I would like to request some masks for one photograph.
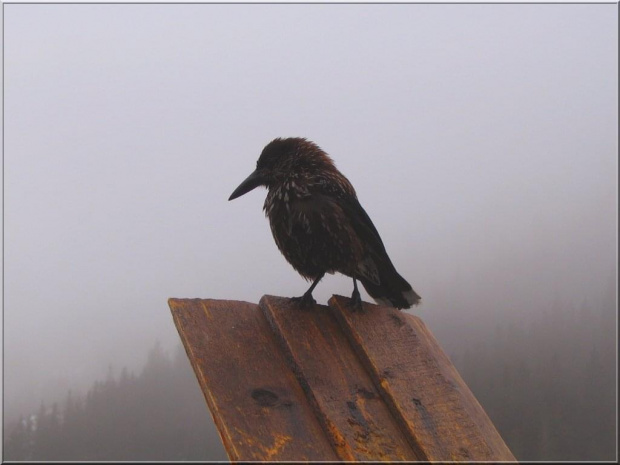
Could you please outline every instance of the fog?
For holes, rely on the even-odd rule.
[[[447,350],[457,349],[458,338],[480,339],[500,323],[531,321],[539,310],[558,300],[570,305],[597,304],[615,278],[617,255],[618,22],[616,5],[47,5],[7,4],[4,8],[4,405],[7,419],[36,408],[43,399],[62,398],[68,389],[83,390],[112,367],[142,367],[155,340],[171,351],[180,343],[166,300],[172,296],[258,301],[263,294],[298,296],[309,286],[279,254],[262,210],[266,190],[260,188],[230,203],[226,200],[236,186],[252,171],[263,146],[275,137],[303,136],[319,144],[354,185],[359,198],[380,233],[395,266],[422,297],[422,305],[412,311],[426,321]],[[327,275],[313,295],[322,304],[333,294],[351,295],[350,279]]]

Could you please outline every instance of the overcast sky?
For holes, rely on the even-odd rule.
[[[139,367],[156,338],[169,348],[179,343],[166,301],[170,296],[258,301],[263,294],[300,296],[308,286],[278,253],[262,210],[265,193],[261,188],[229,203],[227,197],[252,170],[263,146],[277,136],[306,136],[327,151],[356,188],[360,200],[380,232],[397,269],[423,298],[423,305],[413,311],[429,321],[467,323],[470,316],[496,323],[525,317],[558,297],[575,304],[597,300],[616,272],[618,24],[615,5],[22,5],[5,4],[4,289],[5,409],[27,398],[36,403],[50,391],[84,386],[105,375],[108,365]],[[352,286],[348,278],[328,276],[313,294],[323,304],[333,292],[350,296]],[[467,290],[451,301],[450,288],[456,281]]]

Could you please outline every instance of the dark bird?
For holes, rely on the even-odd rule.
[[[267,186],[268,192],[263,208],[269,220],[273,236],[279,249],[286,259],[305,279],[314,281],[303,297],[293,298],[305,306],[315,303],[311,293],[326,273],[338,272],[353,278],[354,288],[352,299],[355,307],[361,308],[361,298],[357,286],[357,279],[361,282],[368,293],[378,303],[402,309],[419,304],[420,298],[410,285],[396,270],[373,223],[359,202],[355,190],[348,180],[335,166],[331,158],[316,144],[303,138],[277,138],[266,146],[259,157],[255,171],[236,188],[228,200],[236,199],[259,186]]]

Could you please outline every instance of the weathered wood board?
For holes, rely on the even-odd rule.
[[[325,305],[303,310],[286,298],[264,296],[258,305],[245,302],[191,299],[169,299],[175,323],[194,369],[230,460],[309,461],[516,461],[486,414],[432,335],[418,318],[391,308],[364,303],[365,312],[353,313],[348,305],[349,299],[335,296]]]
[[[335,295],[330,299],[329,304],[350,342],[375,382],[395,417],[415,442],[415,448],[426,461],[476,461],[515,460],[490,420],[433,336],[419,318],[392,308],[364,303],[365,312],[352,312],[348,304],[349,299]]]
[[[415,461],[420,459],[412,450],[406,438],[381,397],[373,382],[354,352],[328,307],[317,305],[308,310],[302,310],[288,299],[266,296],[259,303],[280,340],[291,365],[313,406],[338,455],[342,460],[355,461],[383,460],[388,461]]]
[[[287,364],[274,336],[257,305],[245,302],[216,300],[170,299],[169,304],[187,353],[198,379],[228,455],[233,461],[252,460],[338,460],[314,414],[301,387]]]

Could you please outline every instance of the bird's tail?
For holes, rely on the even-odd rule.
[[[379,268],[379,284],[376,284],[363,277],[358,278],[367,292],[378,304],[395,307],[399,309],[409,308],[413,305],[419,305],[421,298],[412,288],[410,284],[398,273],[391,263]]]

